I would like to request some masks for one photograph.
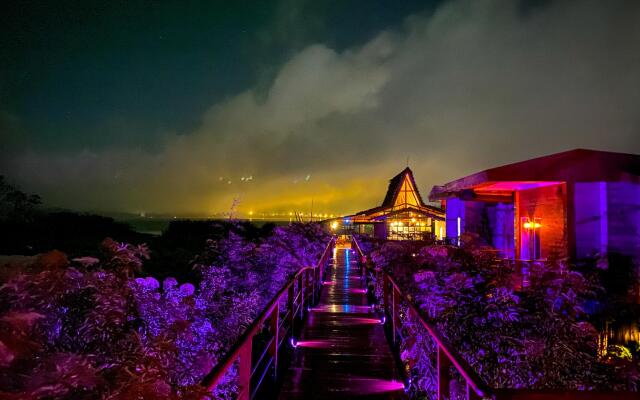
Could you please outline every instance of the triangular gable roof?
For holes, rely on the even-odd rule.
[[[390,180],[389,186],[384,200],[382,205],[366,210],[354,214],[350,217],[361,219],[373,219],[403,211],[413,211],[425,214],[438,219],[444,218],[444,212],[442,209],[428,205],[424,203],[416,185],[411,169],[407,167],[397,175]]]
[[[409,204],[418,203],[414,205],[425,207],[425,203],[423,201],[416,184],[415,181],[412,170],[407,166],[405,169],[391,179],[389,185],[386,195],[381,207],[393,207],[402,204]]]

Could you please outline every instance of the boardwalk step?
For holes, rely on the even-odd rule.
[[[367,304],[366,293],[362,286],[359,269],[354,256],[350,249],[337,247],[335,265],[331,268],[330,277],[326,279],[319,304],[312,309],[300,336],[291,365],[287,371],[279,398],[283,400],[294,399],[406,399],[398,371],[378,316]]]

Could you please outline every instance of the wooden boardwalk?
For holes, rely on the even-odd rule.
[[[402,399],[406,398],[396,365],[378,316],[367,304],[365,290],[360,279],[360,272],[356,262],[356,256],[349,248],[337,247],[335,251],[335,264],[329,272],[330,279],[325,280],[319,304],[311,310],[295,350],[292,362],[284,378],[283,386],[279,396],[280,399]]]

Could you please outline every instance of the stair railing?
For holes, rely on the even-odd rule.
[[[207,392],[212,393],[222,381],[226,374],[238,363],[237,385],[238,387],[237,400],[243,400],[253,399],[259,391],[266,375],[270,370],[274,379],[278,371],[278,360],[284,344],[291,342],[295,345],[294,330],[308,312],[306,307],[311,307],[317,302],[328,263],[332,255],[332,251],[335,244],[335,238],[331,238],[325,249],[316,265],[302,268],[281,288],[259,315],[245,331],[227,353],[225,357],[206,375],[201,384],[207,388]]]
[[[404,325],[412,325],[421,327],[435,345],[435,389],[433,394],[437,400],[447,400],[451,398],[451,384],[454,379],[463,382],[463,399],[468,400],[490,399],[495,400],[551,400],[555,399],[570,400],[623,400],[640,399],[640,394],[632,392],[608,391],[556,390],[510,389],[495,389],[488,386],[463,358],[427,320],[410,295],[406,294],[392,277],[384,271],[374,271],[357,239],[352,237],[352,246],[358,254],[364,274],[368,272],[372,274],[375,281],[380,282],[382,289],[382,309],[385,316],[385,325],[389,326],[391,339],[396,350],[409,333],[410,329]]]

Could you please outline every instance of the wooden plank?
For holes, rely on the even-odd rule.
[[[377,313],[367,305],[366,291],[360,278],[361,271],[357,264],[358,255],[340,247],[337,251],[336,267],[329,270],[329,283],[324,286],[319,302],[311,311],[303,329],[290,367],[286,373],[279,399],[330,399],[334,400],[355,398],[364,399],[406,399],[402,382]]]

